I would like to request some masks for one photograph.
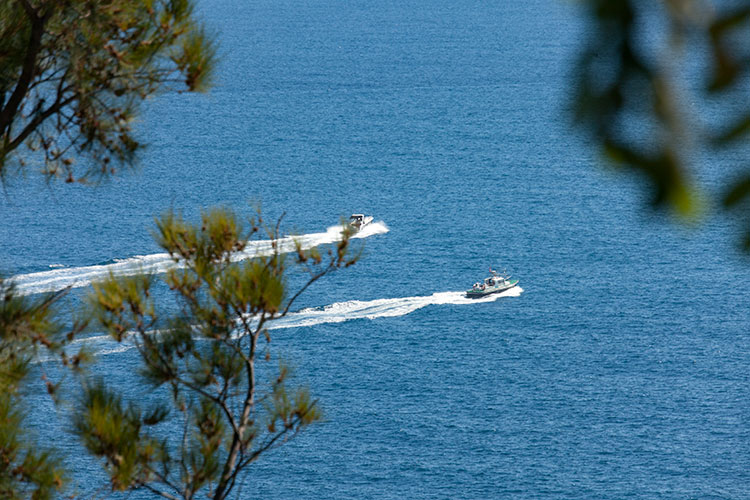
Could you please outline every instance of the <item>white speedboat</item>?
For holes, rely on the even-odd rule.
[[[349,223],[351,227],[360,232],[366,225],[370,224],[373,220],[373,216],[366,216],[363,214],[351,214]]]

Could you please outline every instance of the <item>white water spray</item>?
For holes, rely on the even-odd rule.
[[[363,301],[355,300],[335,303],[321,308],[311,308],[292,313],[268,325],[268,330],[311,326],[327,323],[336,323],[359,319],[374,319],[378,318],[403,316],[430,305],[465,305],[492,302],[504,297],[518,297],[524,290],[517,286],[504,292],[490,295],[479,299],[467,298],[464,292],[440,292],[427,296],[420,296]]]
[[[320,308],[307,308],[270,322],[265,326],[270,330],[306,327],[323,324],[338,323],[359,319],[373,320],[379,318],[395,317],[404,316],[422,308],[432,305],[465,305],[486,303],[509,297],[519,297],[523,291],[522,287],[517,286],[504,292],[491,295],[478,299],[467,298],[464,292],[454,291],[436,293],[426,296],[378,299],[367,301],[354,300],[334,303]],[[117,353],[131,349],[133,346],[128,340],[116,346],[110,336],[103,335],[79,340],[74,343],[86,343],[101,346],[93,350],[101,355]]]
[[[14,276],[10,280],[16,284],[20,293],[26,295],[38,293],[59,291],[67,287],[75,288],[87,286],[94,281],[106,278],[111,273],[116,276],[126,276],[144,273],[157,274],[164,273],[168,270],[181,267],[181,263],[175,263],[167,253],[159,253],[150,255],[136,256],[108,264],[68,268],[57,268],[52,270]],[[334,243],[341,239],[341,226],[331,226],[326,232],[306,234],[301,236],[280,238],[277,242],[279,253],[295,252],[295,240],[299,242],[304,250],[320,245]],[[267,256],[273,253],[272,240],[250,241],[245,250],[234,255],[233,260],[237,261],[260,256]],[[368,225],[362,230],[352,236],[354,240],[389,232],[388,227],[382,222],[376,222]]]

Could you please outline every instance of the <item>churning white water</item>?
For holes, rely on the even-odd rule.
[[[107,277],[110,273],[116,276],[126,276],[144,273],[155,274],[164,273],[170,269],[182,267],[180,262],[176,263],[166,252],[148,255],[136,256],[106,264],[68,268],[58,268],[47,271],[18,275],[10,278],[17,285],[19,292],[26,295],[38,293],[58,291],[68,287],[75,288],[87,286],[94,281]],[[280,253],[287,253],[295,250],[295,241],[299,242],[303,249],[336,242],[341,239],[341,226],[331,226],[325,232],[285,237],[276,241]],[[237,261],[255,257],[271,255],[273,251],[273,242],[269,240],[250,241],[245,250],[236,254],[232,259]],[[355,240],[375,235],[387,233],[389,229],[384,222],[373,222],[351,237]]]

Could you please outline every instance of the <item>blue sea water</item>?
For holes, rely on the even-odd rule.
[[[443,1],[232,1],[203,2],[199,11],[218,36],[222,58],[214,88],[206,95],[170,94],[148,101],[138,127],[148,144],[140,169],[97,187],[37,184],[33,179],[11,181],[0,203],[0,269],[33,287],[45,275],[63,284],[86,283],[88,266],[159,253],[149,233],[155,216],[173,207],[194,220],[204,208],[223,204],[248,213],[258,199],[271,217],[283,214],[287,230],[316,235],[352,212],[372,214],[388,228],[366,238],[363,261],[311,288],[290,323],[272,332],[274,348],[296,367],[295,373],[321,401],[327,419],[252,466],[240,498],[675,498],[750,498],[749,263],[733,252],[734,230],[723,218],[708,217],[699,228],[687,229],[645,211],[647,197],[631,179],[607,174],[589,143],[570,122],[570,75],[584,29],[578,10],[568,2],[534,0],[529,2]],[[489,265],[505,267],[521,280],[523,292],[485,302],[469,303],[456,294],[484,276]],[[102,350],[95,371],[137,387],[133,351]],[[66,424],[48,425],[65,413],[39,395],[29,417],[46,440],[68,431]],[[70,463],[84,491],[101,478],[93,461],[75,454]],[[729,169],[730,160],[701,164],[705,186],[712,191]],[[75,451],[75,439],[58,438],[65,451]]]

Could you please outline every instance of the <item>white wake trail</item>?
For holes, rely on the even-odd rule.
[[[10,278],[17,286],[18,291],[25,295],[58,291],[68,287],[75,288],[87,286],[94,281],[105,278],[111,273],[116,276],[126,276],[144,273],[160,274],[172,269],[181,267],[181,263],[175,263],[166,252],[148,255],[136,256],[109,264],[67,268],[58,268],[47,271],[18,275]],[[304,250],[320,245],[334,243],[341,239],[341,226],[331,226],[326,232],[306,234],[301,236],[280,238],[277,242],[280,254],[295,251],[295,240],[299,242]],[[272,240],[250,241],[245,250],[233,256],[233,260],[237,261],[259,256],[267,256],[273,253]],[[361,231],[352,236],[354,240],[389,232],[388,227],[382,222],[375,222],[368,225]]]
[[[467,298],[464,292],[452,291],[435,293],[428,296],[420,296],[363,301],[355,300],[335,303],[321,308],[315,308],[305,309],[274,321],[268,325],[268,330],[311,326],[328,323],[338,323],[358,319],[374,319],[378,318],[403,316],[430,305],[465,305],[492,302],[504,297],[519,297],[524,290],[517,286],[509,290],[478,299]]]
[[[339,323],[359,319],[372,319],[404,316],[425,307],[432,305],[466,305],[493,302],[501,298],[512,297],[518,297],[522,294],[523,290],[519,285],[509,290],[478,299],[467,298],[464,292],[454,291],[440,292],[427,296],[421,296],[379,299],[367,301],[354,300],[334,303],[320,308],[308,308],[297,312],[291,313],[284,317],[267,323],[267,329],[272,330],[314,326],[322,324]],[[103,355],[123,352],[134,347],[129,340],[117,345],[109,336],[103,335],[79,340],[74,343],[101,344],[100,348],[95,350],[98,355]]]

